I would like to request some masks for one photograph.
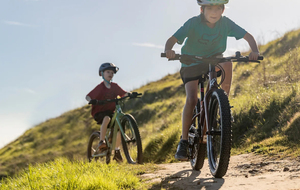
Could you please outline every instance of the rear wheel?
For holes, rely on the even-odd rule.
[[[129,114],[127,114],[123,116],[121,120],[122,128],[124,132],[125,138],[121,135],[122,137],[122,145],[124,153],[125,156],[128,162],[128,163],[135,164],[142,164],[143,162],[142,145],[139,130],[136,122],[134,118]]]
[[[206,152],[206,144],[200,143],[201,130],[200,121],[200,115],[196,116],[200,111],[200,103],[199,98],[196,106],[194,110],[193,119],[195,115],[196,117],[194,121],[195,122],[193,122],[189,131],[189,151],[190,161],[191,165],[194,170],[200,170],[203,166],[205,158]]]
[[[222,89],[218,89],[212,93],[209,105],[208,114],[209,112],[209,131],[210,135],[208,135],[207,141],[208,159],[210,170],[212,175],[217,178],[222,178],[226,174],[229,163],[231,147],[231,117],[229,101],[227,96]]]

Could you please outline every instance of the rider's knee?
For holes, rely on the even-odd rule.
[[[103,122],[101,123],[109,123],[111,120],[112,119],[108,116],[106,116],[103,118]]]
[[[196,96],[190,96],[186,98],[186,104],[193,107],[196,106],[198,99],[198,97]]]

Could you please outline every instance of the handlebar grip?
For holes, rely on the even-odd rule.
[[[181,54],[175,54],[175,57],[170,59],[169,58],[169,62],[171,60],[179,60],[181,56]],[[161,53],[161,57],[166,57],[166,53]]]
[[[259,60],[263,60],[265,58],[263,56],[259,56],[258,59]]]

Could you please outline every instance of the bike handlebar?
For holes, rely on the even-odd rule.
[[[131,92],[133,93],[128,93],[128,95],[120,98],[110,99],[103,100],[99,100],[92,102],[93,100],[90,101],[89,104],[98,105],[102,105],[108,102],[117,102],[125,99],[128,98],[132,99],[133,98],[140,98],[142,94],[143,93]]]
[[[237,50],[235,57],[212,57],[208,58],[199,56],[188,55],[184,54],[175,54],[175,58],[169,59],[169,61],[174,60],[183,60],[183,59],[187,60],[191,60],[195,62],[200,61],[207,61],[214,60],[218,61],[218,63],[227,61],[240,62],[254,62],[261,63],[258,60],[263,60],[264,58],[263,56],[259,56],[257,60],[252,60],[251,59],[250,61],[248,56],[241,56],[240,52],[238,51]],[[166,57],[166,53],[161,53],[161,57]]]

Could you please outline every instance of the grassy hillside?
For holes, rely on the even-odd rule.
[[[300,136],[299,114],[300,108],[300,85],[299,81],[300,63],[300,51],[298,47],[300,44],[300,30],[289,32],[281,38],[274,41],[260,48],[266,59],[260,64],[251,63],[243,64],[236,64],[234,68],[234,80],[233,87],[230,98],[231,103],[234,107],[233,111],[236,121],[233,125],[233,133],[234,147],[239,149],[264,153],[271,155],[277,155],[278,157],[289,156],[300,156],[299,150]]]
[[[235,121],[233,125],[233,153],[249,151],[274,155],[281,157],[288,156],[299,156],[300,148],[299,144],[300,128],[300,92],[299,74],[300,70],[299,58],[300,30],[289,32],[281,38],[259,48],[266,59],[260,64],[254,63],[244,63],[234,64],[234,72],[232,89],[230,95],[230,102],[234,107],[232,111]],[[58,157],[64,156],[71,160],[78,159],[85,160],[86,149],[88,138],[92,131],[100,129],[90,115],[90,106],[86,106],[67,112],[56,118],[50,119],[28,130],[20,137],[0,150],[0,175],[11,175],[23,168],[27,168],[29,163],[42,163],[48,161],[52,161]],[[144,94],[141,99],[126,101],[124,111],[130,113],[136,118],[142,137],[145,161],[153,163],[174,162],[174,155],[181,131],[181,114],[185,99],[185,94],[180,75],[176,73],[165,77],[158,81],[150,83],[135,90]]]

